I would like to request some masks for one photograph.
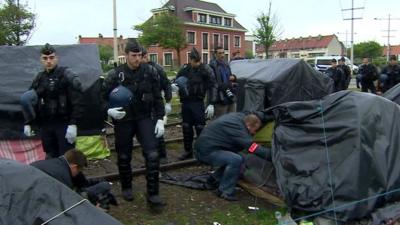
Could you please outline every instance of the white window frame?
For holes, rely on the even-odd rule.
[[[198,17],[197,21],[198,23],[207,24],[208,22],[208,14],[204,13],[197,13],[197,19]],[[206,17],[206,21],[205,22],[201,22],[200,19],[200,14],[207,16]]]
[[[173,66],[173,62],[174,56],[173,52],[163,52],[163,66]],[[165,64],[166,60],[164,59],[166,59],[165,54],[171,54],[171,61],[172,65],[167,65]]]
[[[188,45],[196,45],[197,43],[197,36],[196,38],[197,32],[193,30],[187,30],[186,33],[186,41]],[[188,36],[189,32],[195,33],[194,34],[194,43],[189,43],[188,40]]]
[[[191,52],[187,51],[186,54],[186,61],[189,65],[190,61],[189,56]]]
[[[209,56],[210,56],[209,52],[207,51],[203,52],[202,51],[202,60],[201,60],[204,64],[204,56],[203,55],[206,54],[207,54],[207,60],[206,64],[208,64],[210,60]]]
[[[207,34],[207,50],[210,50],[210,33],[208,32],[202,32],[201,35],[201,49],[205,49],[203,47],[203,34]]]
[[[149,59],[147,60],[151,61],[151,55],[155,55],[156,56],[156,60],[155,63],[158,63],[158,53],[149,53],[148,56],[149,54]]]
[[[234,47],[240,47],[239,48],[241,47],[241,36],[239,35],[234,35]],[[236,37],[239,37],[239,45],[237,46],[236,45]]]
[[[218,45],[213,47],[215,48],[212,50],[216,50],[214,49],[221,44],[220,42],[220,38],[221,34],[219,33],[213,33],[213,39],[211,40],[213,40],[212,44],[214,45],[215,44],[215,40],[214,42],[215,38],[214,35],[218,35]]]
[[[223,34],[223,43],[222,48],[223,46],[224,51],[228,51],[229,53],[230,49],[230,35],[228,34]],[[225,41],[224,37],[227,36],[228,36],[228,40],[227,42],[228,46],[228,49],[225,49]]]

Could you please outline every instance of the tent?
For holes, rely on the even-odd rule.
[[[307,63],[299,59],[270,59],[266,60],[256,59],[240,60],[232,61],[230,65],[233,74],[237,76],[239,85],[239,89],[237,105],[237,111],[252,110],[260,110],[283,103],[293,101],[301,101],[317,99],[321,98],[333,92],[333,81],[328,77],[310,67]]]
[[[289,207],[303,211],[316,213],[323,212],[324,216],[334,218],[333,209],[335,209],[337,219],[344,221],[362,218],[370,214],[373,210],[400,199],[400,137],[400,109],[398,105],[384,98],[371,94],[347,91],[342,91],[327,96],[320,100],[284,103],[268,110],[275,118],[275,127],[272,145],[272,160],[276,173],[277,182],[286,203]]]
[[[388,99],[400,105],[400,83],[396,85],[387,91],[383,94],[383,97]]]
[[[74,224],[97,225],[122,225],[121,223],[98,208],[97,208],[66,186],[43,172],[31,166],[22,164],[16,161],[5,159],[0,159],[0,224],[26,225],[27,224],[39,225],[48,221],[47,225],[65,225]]]
[[[23,117],[20,104],[20,97],[30,86],[34,77],[42,68],[40,61],[40,48],[43,46],[0,46],[0,76],[2,80],[0,84],[0,140],[5,146],[16,145],[19,140],[25,140],[26,144],[31,141],[23,135]],[[85,111],[84,116],[78,123],[78,136],[99,135],[103,127],[104,113],[103,103],[100,97],[100,91],[102,83],[100,76],[102,73],[97,46],[92,44],[86,44],[84,45],[75,45],[55,46],[59,60],[59,65],[68,67],[79,76],[83,86]],[[107,155],[107,149],[100,149],[101,155]],[[5,149],[0,149],[0,156],[4,153]],[[32,139],[38,139],[37,136]],[[13,150],[8,149],[9,152]]]

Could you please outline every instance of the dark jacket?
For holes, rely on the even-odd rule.
[[[37,74],[30,88],[35,90],[39,98],[39,102],[37,110],[38,112],[38,122],[41,123],[53,119],[66,121],[70,124],[76,124],[77,120],[81,118],[84,112],[84,108],[82,104],[82,89],[79,77],[66,67],[61,67],[57,66],[49,72],[43,71]]]
[[[244,150],[248,150],[252,147],[254,143],[252,135],[249,132],[244,122],[244,118],[247,114],[240,112],[235,113],[229,113],[222,116],[218,118],[214,121],[204,128],[199,137],[195,143],[195,149],[198,155],[205,156],[209,154],[214,151],[225,150],[225,151],[238,152]],[[266,150],[262,146],[258,146],[257,151],[261,152]]]
[[[161,89],[162,90],[164,91],[164,98],[167,103],[169,103],[170,102],[172,98],[172,94],[171,83],[168,78],[167,75],[164,70],[163,67],[156,63],[151,61],[147,62],[157,70],[159,76]]]
[[[343,85],[344,89],[342,90],[344,90],[348,89],[349,83],[350,85],[351,77],[351,71],[349,66],[344,64],[342,65],[338,65],[338,66],[343,72],[345,77],[344,82],[344,87]]]
[[[400,83],[400,66],[396,64],[397,65],[388,65],[382,70],[381,74],[386,74],[388,77],[387,86],[388,84],[389,88],[394,86],[399,83]]]
[[[164,109],[163,100],[161,94],[160,82],[157,70],[152,66],[148,64],[142,64],[135,70],[130,69],[126,63],[110,71],[109,72],[103,84],[103,97],[107,103],[110,92],[120,84],[128,88],[133,94],[133,101],[130,106],[123,108],[128,113],[124,118],[120,120],[121,122],[129,120],[139,119],[154,116],[154,119],[162,119],[165,113]]]
[[[177,79],[183,76],[187,78],[187,84],[186,84],[188,92],[189,93],[185,94],[181,91],[179,93],[181,102],[190,101],[203,101],[206,95],[208,96],[207,103],[210,104],[214,104],[216,100],[216,90],[217,92],[215,78],[213,71],[207,64],[202,64],[197,68],[193,68],[190,64],[186,64],[181,68],[177,74],[176,79]]]
[[[66,159],[62,156],[61,157],[38,161],[32,163],[31,165],[44,172],[50,176],[56,179],[67,186],[72,189],[74,187],[73,180],[70,168],[68,163]]]
[[[334,81],[334,90],[335,92],[343,90],[345,90],[346,78],[344,73],[343,70],[338,67],[331,67],[327,69],[325,73]]]
[[[226,90],[229,89],[232,93],[236,94],[237,92],[236,87],[235,87],[233,82],[229,80],[229,76],[231,76],[232,75],[230,66],[226,63],[223,61],[219,61],[215,59],[212,59],[209,64],[212,69],[213,69],[216,79],[218,92],[217,93],[217,103],[222,104],[229,104],[234,103],[235,99],[230,100],[226,95]],[[221,71],[221,67],[224,67],[224,69],[228,75],[227,79],[224,82]]]
[[[377,80],[378,76],[377,75],[377,70],[375,66],[370,63],[368,64],[362,64],[359,69],[359,73],[361,76],[361,82],[369,82]]]

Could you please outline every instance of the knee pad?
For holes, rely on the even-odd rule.
[[[130,165],[131,158],[128,154],[127,154],[122,153],[118,154],[118,163],[120,164],[129,163]]]

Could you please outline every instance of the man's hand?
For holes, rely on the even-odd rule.
[[[206,118],[211,119],[214,115],[214,107],[213,105],[209,105],[206,109],[205,111],[206,115]]]
[[[75,125],[68,125],[66,132],[65,137],[70,144],[72,144],[76,141],[77,133],[77,126]]]
[[[126,113],[123,109],[122,107],[115,107],[117,108],[112,108],[108,109],[107,114],[111,117],[116,120],[119,120],[123,118],[126,114]]]
[[[34,134],[33,130],[32,130],[30,125],[25,125],[24,128],[24,132],[25,136],[29,137],[34,136]]]
[[[157,120],[157,125],[156,123],[154,134],[155,132],[156,138],[159,138],[163,136],[164,134],[164,121],[162,120]]]

